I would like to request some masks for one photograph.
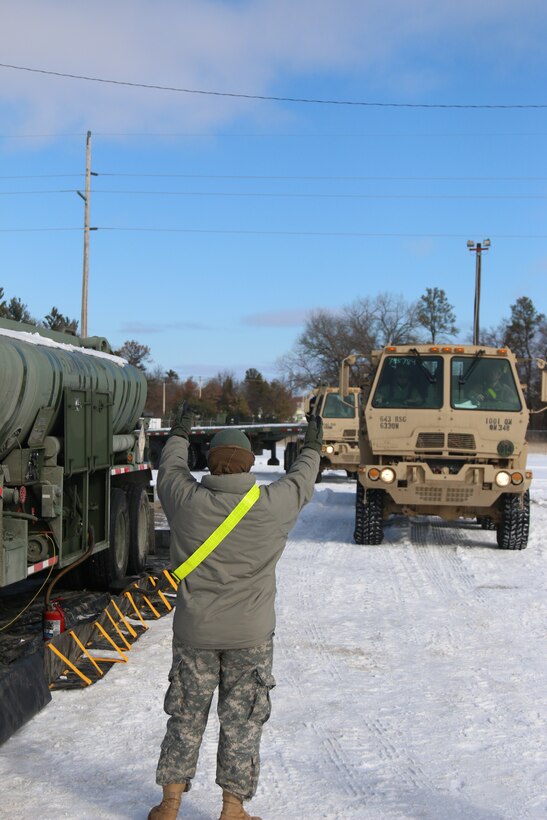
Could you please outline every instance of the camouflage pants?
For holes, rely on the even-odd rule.
[[[173,644],[173,664],[169,674],[170,684],[165,697],[164,708],[169,717],[157,768],[156,781],[159,785],[187,782],[189,788],[195,774],[202,737],[205,730],[214,692],[218,686],[218,714],[220,725],[217,758],[216,784],[243,799],[250,799],[256,792],[260,766],[259,750],[263,724],[270,718],[270,691],[276,683],[272,675],[273,639],[249,649],[209,650],[193,648],[174,640]]]

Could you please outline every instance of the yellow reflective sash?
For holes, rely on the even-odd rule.
[[[182,580],[200,564],[221,542],[235,527],[257,501],[260,495],[260,490],[259,486],[255,484],[238,503],[232,511],[226,518],[213,532],[200,547],[195,550],[190,557],[185,560],[173,573],[178,580]]]

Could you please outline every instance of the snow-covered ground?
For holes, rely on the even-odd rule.
[[[497,550],[494,534],[468,524],[452,527],[434,519],[396,520],[388,525],[383,546],[359,547],[352,542],[354,486],[340,474],[328,473],[296,524],[278,570],[278,618],[272,717],[265,730],[259,791],[250,808],[266,820],[389,820],[393,818],[428,818],[432,820],[520,820],[547,817],[547,665],[545,649],[547,602],[547,455],[531,455],[533,472],[531,534],[528,549],[516,553]],[[162,705],[170,659],[171,617],[166,615],[133,645],[127,665],[117,664],[104,679],[85,690],[53,692],[53,701],[0,748],[0,817],[12,820],[144,819],[160,793],[153,779],[165,722]],[[193,789],[184,799],[180,815],[191,820],[217,820],[221,793],[215,783],[216,715],[212,712]],[[282,468],[266,467],[266,455],[254,467],[261,483],[280,477]]]

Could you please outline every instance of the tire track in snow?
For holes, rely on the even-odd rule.
[[[460,527],[433,519],[411,519],[410,536],[415,557],[419,560],[426,574],[426,580],[434,585],[437,590],[448,597],[460,597],[471,606],[474,602],[487,603],[487,597],[477,584],[473,575],[457,553],[457,548],[464,548],[468,542],[467,531]]]
[[[375,782],[368,779],[362,763],[363,755],[389,764],[390,773],[411,789],[433,790],[431,783],[418,764],[405,749],[405,740],[402,734],[386,722],[359,713],[359,719],[351,728],[344,727],[342,737],[337,737],[325,721],[313,721],[313,729],[318,739],[322,754],[334,769],[339,787],[353,800],[361,798],[370,799],[375,790]],[[340,510],[334,498],[325,497],[322,504],[310,504],[307,515],[302,516],[299,531],[305,533],[306,545],[300,549],[297,570],[298,577],[296,609],[297,617],[293,627],[292,640],[298,645],[307,645],[311,650],[312,655],[320,659],[321,670],[342,690],[347,686],[347,670],[340,661],[340,653],[333,655],[322,622],[316,621],[318,592],[325,588],[325,578],[329,574],[321,560],[323,551],[328,544],[324,542],[324,533],[329,533],[329,540],[347,540],[348,524],[340,521]],[[402,606],[405,597],[398,577],[400,570],[400,556],[393,560],[396,554],[405,555],[401,549],[388,550],[391,567],[385,579],[392,599]],[[300,700],[305,696],[300,682],[293,677],[292,684]],[[348,550],[363,549],[348,542]],[[363,606],[375,597],[366,595]],[[296,541],[287,548],[298,550]]]

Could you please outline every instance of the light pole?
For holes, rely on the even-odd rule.
[[[480,306],[481,274],[481,258],[482,252],[489,249],[491,244],[489,239],[484,239],[482,243],[476,243],[471,240],[466,241],[469,251],[476,253],[476,266],[475,289],[474,312],[473,339],[473,345],[479,345],[479,328]]]

